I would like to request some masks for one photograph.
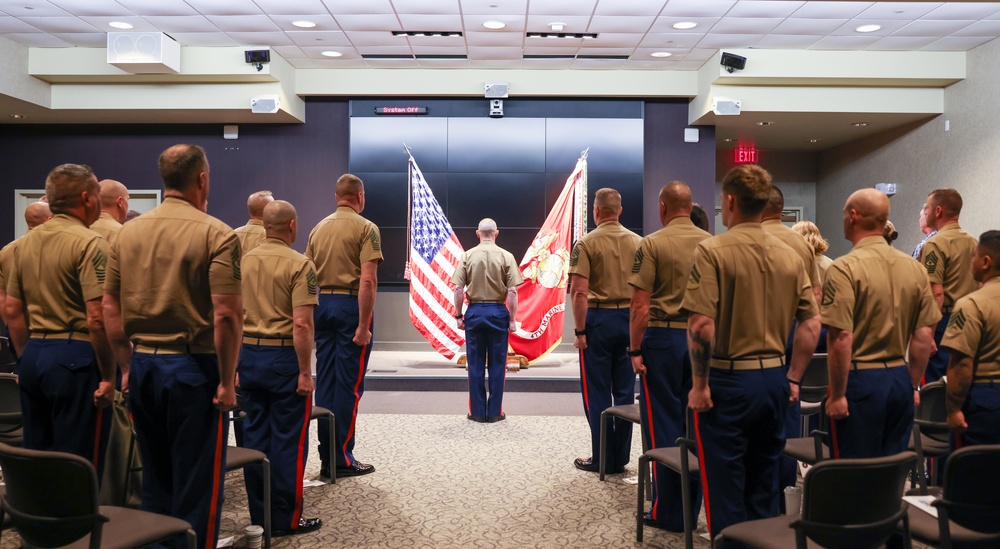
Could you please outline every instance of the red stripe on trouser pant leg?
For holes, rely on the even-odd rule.
[[[347,466],[353,465],[347,455],[347,451],[348,441],[350,441],[354,434],[360,398],[358,391],[365,374],[365,355],[368,345],[361,347],[359,363],[359,372],[355,383],[353,392],[354,398],[354,403],[350,425],[348,433],[344,440],[342,448],[342,452],[345,458],[345,462]]]
[[[216,430],[215,452],[213,462],[213,473],[211,489],[211,498],[208,517],[206,534],[205,549],[215,549],[217,533],[216,530],[217,517],[219,509],[220,491],[222,463],[222,458],[224,447],[223,435],[222,412],[215,412],[218,419]],[[271,502],[265,502],[267,506]]]
[[[700,413],[694,412],[694,417],[695,437],[698,450],[698,456],[703,493],[703,499],[705,508],[708,532],[712,532],[711,524],[712,520],[709,492],[709,488],[704,457],[705,455],[702,440],[700,433]]]
[[[649,448],[652,449],[658,448],[655,441],[654,419],[650,394],[646,376],[640,376],[643,388],[644,403],[646,408],[647,428],[649,435]],[[658,520],[658,509],[659,497],[657,497],[651,511],[651,516],[654,520]],[[657,478],[657,464],[653,461],[652,468],[653,485],[656,486]]]
[[[585,367],[584,350],[580,349],[579,352],[580,365],[582,388],[583,403],[585,411],[585,415],[589,418],[589,410],[588,387]]]
[[[307,439],[308,427],[311,417],[311,413],[312,399],[310,394],[304,397],[305,404],[304,417],[301,428],[298,445],[298,449],[296,463],[296,489],[294,507],[290,529],[297,529],[302,513],[303,501],[304,457],[305,446]]]
[[[96,410],[95,434],[93,444],[92,459],[92,463],[95,469],[100,472],[99,464],[100,460],[101,437],[103,428],[103,419],[105,408]]]

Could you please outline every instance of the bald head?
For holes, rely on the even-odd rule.
[[[862,231],[871,232],[882,234],[887,222],[890,209],[888,196],[884,193],[875,189],[862,189],[850,195],[845,206],[845,214],[851,216],[854,225]]]
[[[267,190],[262,190],[251,194],[248,198],[247,205],[249,214],[252,219],[262,219],[263,211],[266,206],[274,201],[272,192]]]
[[[491,241],[495,239],[498,233],[498,228],[496,222],[490,218],[484,218],[479,223],[476,233],[481,241]]]
[[[693,206],[692,194],[690,188],[684,183],[680,181],[671,181],[662,188],[659,194],[659,202],[664,205],[668,214],[674,213],[689,216]]]
[[[52,216],[48,203],[42,202],[36,202],[28,205],[24,213],[25,220],[29,230],[30,230],[48,221]]]
[[[297,213],[294,207],[288,201],[273,200],[262,208],[261,214],[267,238],[277,238],[285,241],[286,243],[291,244],[297,235]]]
[[[101,197],[101,202],[102,210],[106,211],[115,207],[119,198],[127,199],[129,195],[125,185],[117,181],[109,179],[99,181],[99,186]]]

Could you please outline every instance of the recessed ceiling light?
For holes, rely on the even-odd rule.
[[[698,24],[694,22],[685,21],[687,22],[679,22],[672,25],[673,29],[683,30],[694,29]]]
[[[650,55],[652,57],[659,58],[663,58],[670,57],[673,53],[662,51],[651,52]]]
[[[26,116],[21,114],[11,114],[9,115],[11,118],[18,119],[22,119],[26,118]]]
[[[487,21],[482,24],[486,29],[496,30],[501,29],[506,27],[506,24],[500,21]]]
[[[809,143],[817,143],[821,141],[822,140],[817,138],[813,138],[808,140]]]
[[[774,124],[774,122],[772,121],[763,121],[755,123],[759,126],[769,126]]]
[[[133,25],[126,22],[117,21],[113,21],[108,23],[109,26],[116,29],[128,30],[133,28]]]
[[[292,21],[292,25],[301,28],[313,28],[318,25],[314,22],[306,20],[295,20],[297,21]]]
[[[853,125],[851,126],[858,127],[865,127],[869,125],[869,122],[856,122],[851,124]]]
[[[323,51],[321,54],[324,56],[337,58],[335,57],[340,57],[344,54],[338,51],[334,51],[330,50],[332,51]]]
[[[881,29],[881,25],[873,24],[863,25],[856,28],[856,32],[863,33],[875,32]]]
[[[567,24],[560,22],[553,22],[548,25],[553,32],[562,32]]]

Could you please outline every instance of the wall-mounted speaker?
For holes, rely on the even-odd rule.
[[[713,101],[713,112],[717,115],[739,115],[741,112],[741,101],[723,98],[715,98]]]
[[[152,74],[175,73],[180,72],[180,45],[171,37],[163,33],[153,32],[110,32],[107,36],[107,62],[127,72],[135,74]]]
[[[486,98],[507,98],[509,94],[509,87],[507,82],[486,82],[484,89],[485,93],[484,94]]]
[[[278,96],[259,96],[251,99],[251,111],[254,113],[275,113],[279,111],[280,107],[280,102]]]

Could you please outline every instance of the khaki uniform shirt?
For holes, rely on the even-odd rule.
[[[820,288],[822,284],[822,280],[817,262],[816,255],[811,245],[807,242],[803,236],[783,224],[780,220],[774,219],[762,222],[762,226],[767,233],[777,238],[794,250],[802,260],[811,284],[813,288]]]
[[[9,274],[13,272],[15,251],[21,239],[19,238],[5,245],[0,251],[0,290],[6,291]]]
[[[974,358],[974,378],[991,378],[1000,379],[1000,278],[995,277],[989,280],[978,290],[958,300],[940,345]]]
[[[121,229],[122,225],[108,213],[102,212],[99,217],[90,227],[90,229],[96,232],[106,239],[109,243],[114,244],[117,234]]]
[[[335,212],[318,223],[310,233],[305,255],[313,261],[316,267],[319,287],[323,289],[358,289],[362,264],[371,261],[381,262],[383,258],[378,227],[347,206],[339,206]]]
[[[315,269],[311,261],[279,239],[269,238],[242,258],[242,281],[244,312],[243,332],[245,336],[264,338],[293,338],[293,308],[318,304],[318,289]]]
[[[240,242],[242,253],[245,255],[258,246],[266,240],[266,231],[263,225],[263,221],[256,219],[249,219],[246,225],[239,227],[234,230],[238,237]]]
[[[20,239],[15,254],[14,267],[8,278],[7,293],[26,303],[29,319],[29,330],[34,334],[69,332],[89,333],[85,303],[103,296],[108,257],[108,244],[101,236],[87,228],[78,218],[64,214],[58,214]]]
[[[889,361],[904,358],[910,338],[916,329],[936,324],[941,319],[941,314],[933,299],[926,273],[910,256],[892,248],[882,236],[870,236],[860,240],[848,254],[835,260],[829,271],[823,290],[822,303],[822,314],[824,325],[853,332],[852,358],[859,362]]]
[[[628,277],[634,262],[636,251],[641,241],[640,236],[622,226],[618,221],[606,221],[579,239],[574,246],[571,254],[569,273],[578,275],[588,279],[588,302],[628,303],[631,298],[631,290],[628,285]]]
[[[159,206],[126,224],[120,232],[118,242],[112,247],[106,291],[120,294],[124,331],[132,341],[147,345],[188,345],[192,354],[215,353],[212,295],[236,295],[241,293],[241,252],[236,234],[226,224],[194,207],[189,201],[167,196]]]
[[[451,280],[456,287],[465,287],[466,296],[470,302],[491,301],[506,302],[508,288],[519,286],[523,281],[518,265],[512,254],[498,246],[493,242],[481,242],[480,244],[462,254]]]
[[[715,357],[730,359],[761,358],[783,356],[793,319],[803,321],[818,315],[818,310],[808,277],[797,254],[776,238],[767,234],[760,224],[749,222],[739,224],[724,233],[701,242],[695,251],[692,268],[681,307],[682,312],[703,314],[716,320],[714,352]]]
[[[974,237],[965,231],[956,222],[947,224],[939,229],[935,235],[927,239],[921,250],[920,261],[926,269],[931,283],[942,284],[944,291],[943,311],[949,312],[958,299],[976,290],[977,285],[972,276],[971,264],[978,242]]]
[[[681,313],[680,309],[691,268],[695,248],[701,242],[711,237],[709,233],[697,228],[688,217],[680,217],[672,220],[663,228],[643,238],[635,256],[628,282],[632,286],[650,293],[649,317],[650,323],[669,321],[685,322],[688,315]]]
[[[816,262],[820,273],[820,277],[821,281],[825,282],[829,268],[833,264],[833,260],[827,256],[821,254],[816,256]]]

